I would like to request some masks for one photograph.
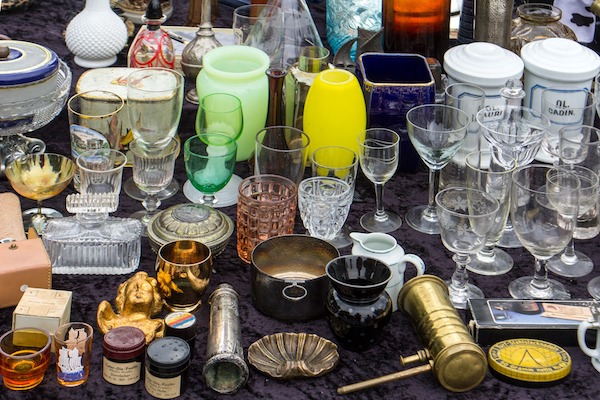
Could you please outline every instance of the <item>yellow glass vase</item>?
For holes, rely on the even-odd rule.
[[[342,69],[327,69],[318,74],[308,92],[304,110],[304,130],[310,139],[309,154],[320,147],[336,145],[346,147],[358,153],[358,143],[357,138],[359,134],[366,129],[366,109],[365,102],[361,87],[356,77],[351,73]]]

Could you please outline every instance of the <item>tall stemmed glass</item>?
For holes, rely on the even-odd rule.
[[[562,253],[551,258],[548,262],[548,269],[558,275],[572,278],[586,276],[594,269],[594,264],[591,258],[581,252],[575,250],[574,239],[590,239],[596,237],[600,232],[600,200],[598,180],[598,174],[600,174],[600,130],[589,126],[572,126],[562,128],[559,132],[559,146],[560,164],[571,170],[579,176],[581,185],[580,192],[580,210],[572,240]],[[588,204],[591,199],[593,204]]]
[[[68,157],[58,154],[44,153],[46,154],[32,154],[19,157],[14,160],[6,167],[5,174],[14,190],[22,196],[37,201],[38,205],[35,214],[31,216],[31,226],[34,227],[39,235],[43,234],[47,222],[47,218],[56,217],[61,217],[62,215],[56,212],[50,215],[46,216],[42,207],[42,201],[55,196],[62,192],[66,188],[73,178],[76,168],[75,163]]]
[[[484,191],[498,201],[499,209],[493,222],[484,247],[471,260],[467,268],[470,271],[478,274],[492,276],[504,274],[511,270],[514,264],[513,258],[505,251],[496,247],[496,243],[500,240],[507,220],[510,204],[510,197],[511,175],[517,163],[506,164],[510,156],[505,155],[504,165],[491,156],[491,151],[474,151],[466,156],[466,165],[465,186]]]
[[[350,185],[351,201],[354,193],[357,173],[358,172],[359,158],[358,154],[348,148],[340,146],[324,146],[313,151],[311,158],[312,176],[334,177],[342,180]],[[349,235],[349,228],[346,222],[335,237],[329,241],[338,249],[351,245],[352,241]]]
[[[450,187],[439,192],[435,198],[442,242],[446,248],[454,253],[453,259],[457,265],[451,279],[448,283],[450,300],[456,308],[465,309],[467,305],[467,299],[484,298],[483,292],[476,286],[468,282],[467,267],[470,261],[470,255],[474,255],[484,247],[487,235],[493,226],[499,207],[498,201],[485,192],[477,189],[458,187]]]
[[[154,213],[159,207],[161,203],[158,193],[169,185],[173,177],[175,161],[179,152],[180,144],[176,139],[170,138],[168,143],[162,147],[158,148],[154,147],[149,148],[143,140],[137,139],[131,142],[129,147],[133,157],[133,179],[135,183],[147,195],[142,201],[145,210],[134,213],[130,217],[139,219],[144,227],[142,236],[147,237],[147,225]]]
[[[579,207],[579,179],[566,169],[540,164],[532,164],[515,169],[512,175],[513,179],[511,195],[511,214],[516,234],[523,245],[535,258],[535,266],[534,275],[518,278],[509,284],[509,292],[512,297],[520,299],[569,299],[570,295],[562,284],[557,281],[548,278],[547,260],[565,249],[572,237]]]
[[[376,199],[376,210],[365,214],[361,217],[360,222],[362,227],[369,232],[381,232],[386,233],[394,231],[400,227],[402,223],[400,216],[393,212],[384,210],[383,199],[383,188],[385,183],[390,180],[396,171],[399,160],[399,151],[400,139],[398,135],[395,131],[385,128],[371,128],[362,132],[358,137],[359,151],[359,160],[361,169],[366,177],[375,185]]]
[[[196,120],[195,128],[197,135],[208,134],[221,134],[227,136],[235,141],[240,137],[243,129],[243,114],[241,101],[236,96],[225,93],[214,93],[205,96],[200,100]],[[226,185],[214,195],[220,200],[212,207],[224,207],[233,205],[237,203],[238,191],[239,184],[243,179],[236,175],[232,175]],[[203,195],[189,179],[183,186],[183,192],[188,199],[193,202],[201,202]]]
[[[184,95],[184,85],[185,79],[182,74],[172,69],[158,68],[143,68],[133,72],[128,76],[127,85],[127,107],[130,125],[134,139],[143,141],[148,149],[151,145],[158,148],[165,147],[176,134],[182,111]],[[131,178],[123,184],[123,189],[130,197],[141,201],[147,196]],[[161,199],[165,199],[174,195],[179,190],[179,184],[172,179],[168,186],[160,191],[157,196]]]
[[[508,165],[514,161],[518,167],[530,164],[539,150],[543,139],[550,124],[548,118],[529,108],[518,106],[503,105],[501,106],[486,107],[478,112],[476,118],[482,128],[482,134],[490,145],[493,157],[501,164]],[[510,214],[509,215],[503,234],[497,245],[506,248],[517,248],[523,246],[518,239],[514,231]]]
[[[440,104],[427,104],[412,108],[406,113],[407,127],[410,140],[420,157],[429,169],[429,193],[427,205],[414,207],[406,214],[406,220],[409,226],[420,232],[428,234],[439,234],[440,230],[435,202],[435,197],[439,190],[440,171],[454,156],[464,141],[469,123],[469,118],[466,113],[454,107]]]
[[[189,181],[202,196],[196,199],[199,203],[214,207],[222,200],[217,196],[230,180],[234,169],[237,150],[237,143],[231,138],[224,135],[213,133],[205,133],[189,138],[184,144],[184,159],[186,171]]]

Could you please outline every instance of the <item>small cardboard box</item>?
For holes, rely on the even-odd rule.
[[[25,327],[34,327],[43,329],[47,331],[52,335],[60,325],[70,322],[72,295],[72,291],[55,290],[36,288],[27,288],[21,299],[13,312],[13,329]]]

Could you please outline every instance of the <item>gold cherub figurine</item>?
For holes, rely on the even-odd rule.
[[[113,310],[111,305],[108,301],[104,300],[99,304],[97,315],[97,323],[102,333],[105,334],[112,329],[121,326],[132,326],[141,329],[145,335],[147,344],[151,342],[156,338],[162,337],[164,333],[164,323],[163,319],[152,319],[151,316],[161,312],[163,305],[163,300],[158,290],[156,279],[149,276],[146,272],[140,271],[120,285],[115,300],[116,314]]]

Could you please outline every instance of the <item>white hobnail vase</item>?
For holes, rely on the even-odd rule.
[[[71,20],[66,29],[66,45],[73,54],[75,63],[86,68],[97,68],[110,66],[116,62],[118,53],[123,49],[127,42],[128,37],[126,25],[122,19],[111,9],[110,0],[86,0],[84,9]]]

